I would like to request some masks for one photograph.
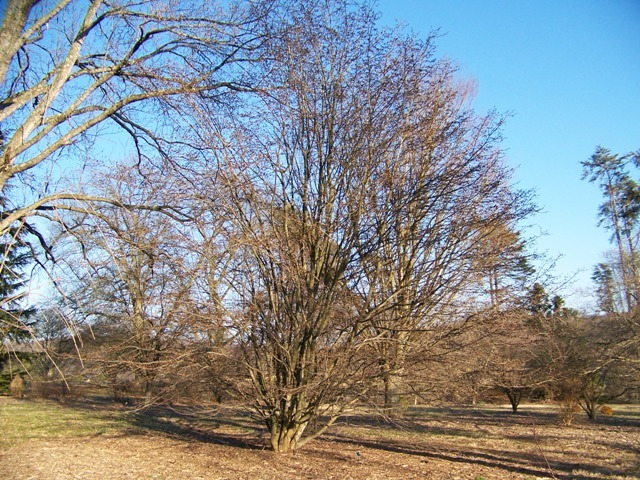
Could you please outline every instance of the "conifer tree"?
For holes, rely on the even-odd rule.
[[[611,153],[609,149],[598,146],[589,160],[582,162],[583,170],[582,178],[592,182],[597,182],[604,196],[604,201],[599,210],[600,224],[612,231],[612,239],[616,246],[617,250],[622,288],[626,310],[630,311],[640,302],[640,273],[636,241],[638,232],[638,222],[640,214],[640,186],[631,178],[628,169],[631,159],[637,161],[634,154],[620,155]]]
[[[19,340],[29,336],[29,324],[28,320],[35,312],[35,308],[27,308],[23,307],[25,292],[24,288],[26,283],[24,268],[30,263],[32,255],[30,249],[22,242],[20,234],[14,231],[0,239],[0,344],[8,340]]]

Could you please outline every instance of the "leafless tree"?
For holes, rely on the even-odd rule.
[[[478,279],[490,277],[492,270],[507,269],[505,258],[516,242],[499,242],[506,225],[514,226],[533,211],[529,193],[515,190],[510,183],[510,170],[505,167],[498,147],[502,119],[496,115],[478,116],[470,108],[473,92],[469,85],[457,81],[455,69],[447,62],[430,63],[429,51],[412,50],[404,43],[402,53],[396,52],[398,67],[395,91],[401,92],[395,107],[400,114],[393,119],[395,136],[388,150],[375,152],[380,159],[368,209],[374,225],[369,241],[375,247],[366,260],[366,279],[359,290],[368,309],[375,313],[371,324],[379,351],[384,385],[385,406],[390,407],[397,403],[403,390],[402,385],[408,358],[424,359],[435,344],[450,335],[457,335],[471,324],[471,320],[482,318],[483,303],[478,301]]]
[[[582,408],[590,420],[595,420],[602,405],[616,400],[638,389],[638,374],[633,365],[637,358],[637,345],[629,351],[629,344],[622,339],[631,338],[633,334],[629,329],[629,323],[618,315],[587,317],[570,317],[559,320],[555,326],[553,338],[549,339],[547,348],[555,354],[553,365],[554,382],[551,386],[556,399],[565,403],[569,402]]]
[[[99,204],[176,213],[168,203],[160,204],[153,198],[145,205],[121,204],[122,200],[104,196],[82,186],[92,179],[96,164],[115,169],[122,162],[143,164],[160,159],[177,164],[184,158],[183,150],[196,146],[190,140],[198,136],[190,133],[195,104],[216,110],[230,93],[245,90],[249,84],[247,72],[242,65],[255,59],[256,49],[262,41],[258,21],[263,17],[269,2],[229,2],[150,0],[81,1],[77,0],[10,0],[3,3],[4,16],[0,29],[0,237],[17,232],[34,253],[32,258],[42,263],[41,252],[53,259],[45,219],[59,221],[61,209],[90,212],[100,209]]]
[[[544,345],[548,340],[549,331],[536,328],[530,317],[530,313],[522,310],[501,311],[497,320],[499,324],[494,333],[483,342],[474,357],[477,362],[482,358],[481,384],[486,391],[494,392],[507,396],[513,412],[517,412],[521,401],[536,391],[542,392],[554,381],[551,373],[552,367],[549,363],[552,357],[544,354]]]
[[[190,345],[200,331],[202,322],[195,293],[195,285],[201,269],[201,257],[194,251],[190,226],[173,220],[163,213],[150,210],[122,208],[118,206],[100,205],[89,211],[65,215],[59,222],[64,228],[58,241],[71,239],[66,248],[75,248],[78,253],[67,252],[59,263],[60,269],[73,275],[72,290],[67,293],[68,304],[103,341],[97,358],[102,370],[113,380],[129,375],[141,384],[147,403],[153,400],[153,385],[162,376],[166,379],[177,372],[190,359]],[[100,190],[105,196],[123,204],[149,205],[171,196],[174,203],[179,203],[184,190],[170,175],[161,178],[144,170],[151,182],[142,180],[139,168],[125,168],[100,176]]]
[[[227,2],[221,7],[208,2],[133,1],[9,0],[0,31],[0,191],[3,199],[0,234],[17,224],[43,240],[43,234],[27,219],[38,212],[81,200],[114,201],[81,193],[69,178],[82,179],[87,161],[105,155],[109,164],[117,162],[132,153],[141,161],[154,152],[167,155],[187,138],[183,130],[178,137],[172,130],[189,123],[190,111],[182,106],[188,96],[206,97],[211,105],[227,91],[243,89],[246,79],[238,65],[251,57],[259,36],[252,31],[259,9]],[[122,148],[128,137],[133,148]]]
[[[367,358],[354,354],[363,319],[356,296],[351,291],[362,273],[361,260],[371,247],[362,244],[369,191],[373,186],[376,153],[387,147],[391,106],[384,102],[390,95],[382,69],[389,53],[373,45],[383,40],[382,33],[374,32],[369,10],[353,10],[344,2],[290,2],[280,18],[281,41],[273,46],[271,68],[273,85],[251,106],[256,115],[244,119],[235,138],[240,142],[226,170],[236,225],[243,235],[242,277],[236,286],[243,313],[240,331],[256,407],[270,431],[272,449],[283,453],[300,447],[334,421],[348,402],[363,392]],[[303,437],[309,424],[324,412],[330,416],[324,426]]]
[[[379,377],[389,385],[402,376],[406,357],[419,358],[417,346],[428,332],[433,343],[464,325],[473,312],[459,309],[472,303],[469,288],[478,275],[477,250],[492,229],[518,219],[528,207],[520,194],[512,190],[497,145],[501,120],[498,116],[477,117],[470,108],[471,88],[455,80],[455,70],[449,62],[434,60],[432,38],[422,42],[399,31],[376,29],[374,12],[366,6],[335,2],[288,2],[277,19],[281,33],[269,52],[272,60],[264,65],[272,74],[262,94],[243,109],[229,138],[230,147],[220,159],[231,202],[230,212],[243,243],[236,291],[241,311],[238,329],[252,383],[254,404],[270,431],[272,448],[280,453],[299,448],[330,425],[351,401],[366,398]],[[306,428],[324,412],[327,421],[310,432]]]

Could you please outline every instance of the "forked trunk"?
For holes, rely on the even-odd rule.
[[[272,423],[270,429],[270,441],[271,449],[276,453],[289,453],[294,451],[300,446],[300,441],[308,423],[295,424],[288,426],[283,426],[277,422]],[[269,427],[270,422],[267,422]]]
[[[513,413],[517,413],[519,405],[522,399],[523,391],[519,389],[505,389],[505,392],[510,402],[512,409]]]
[[[594,422],[597,418],[598,410],[598,402],[588,399],[587,399],[580,402],[580,406],[585,412],[590,420]]]

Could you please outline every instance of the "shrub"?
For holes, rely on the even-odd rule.
[[[601,415],[609,416],[613,415],[613,410],[610,406],[604,405],[600,408]]]
[[[71,392],[67,384],[61,381],[34,381],[30,383],[30,393],[33,397],[46,399],[49,398],[62,399],[70,394]]]
[[[565,426],[570,426],[572,422],[574,415],[580,411],[580,408],[574,400],[570,399],[566,399],[558,402],[559,410],[559,414],[562,421]]]
[[[24,381],[20,375],[16,375],[12,380],[9,386],[10,391],[12,396],[16,398],[23,398],[24,394]]]

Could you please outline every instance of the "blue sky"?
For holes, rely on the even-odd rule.
[[[609,233],[597,226],[597,209],[602,200],[596,185],[581,180],[581,161],[590,157],[598,144],[622,154],[640,149],[640,0],[519,0],[380,0],[378,5],[384,25],[400,22],[420,36],[438,27],[443,35],[438,41],[437,55],[453,59],[459,64],[462,77],[475,79],[478,85],[475,107],[481,113],[495,107],[498,111],[513,113],[504,130],[505,138],[503,145],[510,165],[517,167],[515,180],[520,188],[534,188],[537,193],[537,203],[545,211],[531,220],[536,226],[531,232],[543,231],[547,234],[537,241],[537,248],[553,257],[561,255],[554,272],[561,277],[577,274],[575,284],[562,292],[572,307],[588,307],[589,295],[580,291],[590,287],[590,277],[593,265],[603,260],[603,253],[610,249]]]

